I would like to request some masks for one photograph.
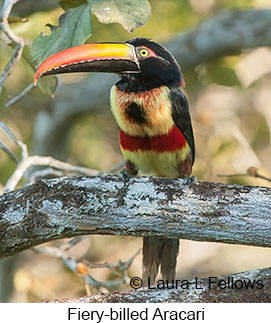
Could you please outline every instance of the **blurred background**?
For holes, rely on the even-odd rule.
[[[263,176],[271,177],[271,49],[267,47],[253,49],[245,50],[202,63],[195,67],[183,70],[186,83],[185,91],[189,100],[196,145],[196,158],[193,173],[199,180],[250,185],[271,186],[270,182],[248,176],[224,177],[218,176],[229,174],[245,174],[248,167],[255,166]],[[109,75],[82,74],[60,76],[54,99],[36,87],[15,104],[8,108],[2,121],[11,129],[18,139],[26,143],[31,154],[48,155],[76,165],[104,171],[110,169],[122,160],[118,142],[118,129],[109,107],[109,90],[117,77]],[[152,14],[148,23],[130,34],[117,24],[103,25],[93,16],[93,35],[89,38],[89,42],[102,41],[123,41],[139,36],[144,36],[165,44],[186,29],[195,27],[201,22],[224,10],[254,9],[271,7],[270,0],[207,0],[203,1],[189,0],[150,0]],[[86,295],[84,282],[67,268],[61,260],[40,254],[32,250],[28,250],[19,255],[0,262],[0,301],[27,302],[50,300],[60,297],[77,297]],[[182,241],[178,262],[177,279],[226,275],[242,271],[271,266],[271,249],[234,245],[186,241]],[[140,248],[142,242],[140,238],[101,236],[90,236],[68,252],[78,260],[86,259],[93,263],[115,263],[119,260],[126,261]],[[13,9],[16,15],[27,16],[28,22],[11,24],[15,33],[26,40],[29,46],[41,32],[48,34],[50,29],[45,24],[57,25],[59,16],[63,13],[57,2],[41,0],[35,6],[31,0],[31,8],[27,1],[22,1]],[[5,85],[10,99],[32,82],[32,75],[25,61],[21,60],[16,66]],[[0,192],[17,166],[4,152],[0,151]],[[3,42],[0,34],[0,71],[4,68],[13,50]],[[96,279],[104,281],[112,278],[112,273],[107,268],[97,268],[90,272]],[[128,273],[130,277],[141,276],[141,254],[139,254],[130,267]],[[3,131],[0,131],[0,140],[20,158],[20,150]],[[95,94],[92,98],[87,95],[90,87]],[[129,284],[118,287],[119,290],[129,288]],[[90,292],[97,293],[93,288]],[[55,245],[61,242],[47,244]]]

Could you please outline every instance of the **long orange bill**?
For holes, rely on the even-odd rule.
[[[129,44],[119,43],[96,43],[94,44],[87,44],[70,48],[62,51],[46,59],[37,69],[34,79],[34,83],[36,86],[37,79],[43,76],[47,75],[77,72],[99,72],[122,73],[135,73],[139,71],[138,61],[133,46]]]

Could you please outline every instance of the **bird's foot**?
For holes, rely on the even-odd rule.
[[[125,169],[120,170],[118,173],[118,174],[124,183],[127,183],[129,181],[130,177],[130,175],[128,171],[126,170],[128,169],[123,168]]]
[[[185,175],[184,180],[184,185],[192,186],[196,181],[197,183],[197,177],[195,176],[189,175]]]

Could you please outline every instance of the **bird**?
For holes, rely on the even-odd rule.
[[[125,163],[126,172],[131,176],[136,176],[139,171],[142,175],[172,178],[185,178],[191,175],[195,157],[195,149],[194,138],[188,102],[186,97],[182,90],[185,84],[183,74],[180,66],[175,58],[165,47],[150,39],[139,37],[122,43],[110,42],[104,42],[81,45],[66,49],[48,58],[38,67],[34,79],[34,85],[41,76],[65,73],[82,72],[98,72],[117,73],[120,78],[116,84],[111,87],[110,100],[111,109],[120,130],[120,147]],[[173,239],[145,236],[143,240],[142,276],[143,286],[154,285],[159,269],[163,280],[171,282],[175,279],[176,266],[179,249],[179,239]]]

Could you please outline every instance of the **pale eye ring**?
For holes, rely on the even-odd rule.
[[[140,56],[140,57],[144,58],[148,57],[150,53],[149,52],[147,48],[140,48],[138,52]]]

